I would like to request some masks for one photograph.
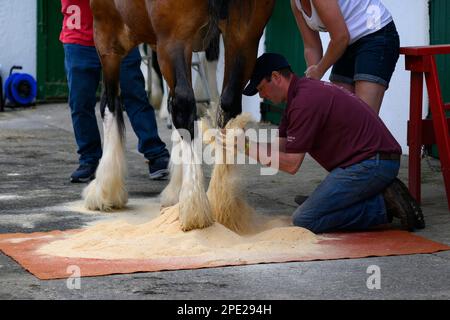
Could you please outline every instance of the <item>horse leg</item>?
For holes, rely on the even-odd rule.
[[[135,45],[124,36],[124,32],[125,28],[118,23],[112,24],[106,19],[101,19],[95,22],[95,38],[97,50],[102,64],[104,92],[101,101],[100,109],[103,122],[104,133],[103,154],[96,172],[96,179],[91,182],[83,192],[86,207],[91,210],[109,211],[123,208],[126,204],[128,200],[128,193],[125,185],[126,171],[125,150],[124,152],[125,138],[125,129],[122,106],[120,99],[120,68],[122,60]],[[112,27],[117,29],[112,30]]]
[[[221,114],[218,115],[218,122],[221,127],[224,127],[230,119],[235,117],[242,112],[242,92],[251,75],[256,62],[259,43],[265,27],[272,13],[275,2],[274,0],[250,0],[234,6],[230,5],[228,13],[228,18],[219,22],[219,27],[223,35],[225,50],[225,70],[223,87],[221,101]]]
[[[172,41],[158,43],[158,53],[161,69],[171,89],[171,98],[170,105],[173,122],[181,137],[173,146],[179,148],[178,152],[172,149],[172,169],[175,170],[176,176],[172,175],[171,180],[166,190],[162,192],[162,205],[176,203],[176,196],[179,195],[180,224],[183,230],[188,231],[194,229],[204,228],[212,225],[213,221],[211,210],[204,186],[204,179],[201,166],[201,159],[195,147],[194,134],[194,123],[196,116],[196,104],[191,82],[191,66],[192,48],[181,44],[171,46]],[[180,153],[181,157],[175,158]]]
[[[256,61],[259,43],[266,23],[273,9],[274,0],[251,0],[230,5],[228,9],[228,18],[220,21],[219,26],[224,38],[225,54],[225,71],[221,103],[221,109],[217,115],[218,125],[223,128],[230,124],[230,120],[242,112],[242,92],[253,70]],[[210,203],[216,220],[234,230],[242,233],[249,226],[251,210],[242,197],[242,192],[239,191],[239,185],[238,174],[233,164],[218,164],[214,169],[208,192]],[[224,187],[227,192],[221,192]],[[235,213],[242,213],[240,216]]]
[[[170,167],[170,182],[161,194],[161,207],[167,207],[172,206],[178,203],[183,179],[183,169],[180,152],[182,139],[177,130],[176,126],[172,135],[172,145]],[[166,93],[169,95],[165,100],[167,104],[167,116],[171,117],[173,101],[173,89],[176,82],[174,69],[172,66],[172,60],[176,59],[169,54],[172,50],[169,45],[159,44],[158,49],[159,65],[169,87]],[[181,52],[178,56],[184,56]]]
[[[124,126],[121,102],[119,98],[119,70],[122,57],[115,55],[103,55],[101,58],[103,68],[104,82],[104,90],[100,107],[104,131],[103,154],[96,172],[96,179],[91,182],[83,192],[86,207],[91,210],[110,211],[114,209],[119,209],[124,207],[128,199],[125,184],[126,168],[124,150],[125,139],[124,134],[125,126]]]

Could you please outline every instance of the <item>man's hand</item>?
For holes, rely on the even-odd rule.
[[[318,65],[311,65],[310,68],[309,66],[305,72],[305,76],[308,78],[319,80],[321,80],[324,74],[319,68]]]

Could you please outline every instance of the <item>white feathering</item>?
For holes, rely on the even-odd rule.
[[[181,146],[183,154],[183,181],[180,194],[180,217],[179,217],[181,225],[183,231],[187,231],[195,229],[201,229],[211,226],[214,222],[210,205],[205,191],[203,174],[199,158],[194,149],[194,145],[185,141],[181,141]]]
[[[96,210],[109,212],[115,209],[120,209],[124,207],[128,200],[128,193],[125,184],[125,180],[127,171],[124,150],[124,141],[120,134],[117,121],[112,113],[106,107],[105,116],[103,123],[104,131],[104,138],[103,155],[96,172],[96,179],[91,182],[84,190],[82,195],[85,201],[85,207],[90,210]]]
[[[173,144],[171,154],[171,159],[169,167],[170,169],[170,179],[169,183],[166,187],[161,194],[161,206],[165,208],[176,205],[179,201],[180,192],[182,184],[183,178],[183,165],[179,162],[180,158],[174,161],[176,151],[180,150],[181,146],[181,138],[177,130],[173,130],[172,137]]]

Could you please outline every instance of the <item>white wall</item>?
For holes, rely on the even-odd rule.
[[[410,89],[410,72],[405,70],[405,61],[404,56],[400,56],[395,72],[391,81],[390,88],[387,92],[382,107],[380,115],[384,121],[401,145],[404,153],[407,154],[408,150],[406,141],[407,133],[407,122],[409,118],[409,105],[410,101],[409,97]],[[428,6],[428,0],[384,0],[385,5],[389,9],[393,16],[400,36],[400,42],[401,46],[412,46],[429,45],[430,41],[429,29],[430,27],[430,22]],[[425,116],[428,112],[428,100],[425,88],[423,112]]]
[[[36,44],[37,38],[37,0],[0,0],[0,56],[1,74],[4,80],[5,80],[9,73],[9,69],[14,65],[24,66],[22,72],[31,74],[35,78],[36,74],[37,46]]]
[[[386,93],[381,110],[380,116],[402,147],[404,155],[408,153],[407,140],[407,122],[409,119],[409,112],[410,72],[405,70],[405,61],[404,56],[400,56],[390,84],[390,88]],[[429,45],[430,41],[429,32],[429,21],[428,0],[383,0],[383,2],[392,14],[399,33],[401,46],[416,46]],[[329,38],[328,34],[322,33],[322,41],[325,49],[329,42]],[[424,115],[427,114],[428,106],[426,91],[424,89]],[[322,78],[326,81],[329,77],[330,71]]]

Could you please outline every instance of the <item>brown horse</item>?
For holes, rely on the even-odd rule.
[[[172,97],[171,108],[175,127],[189,130],[192,135],[195,117],[195,99],[191,84],[191,71],[190,64],[193,51],[201,51],[207,49],[212,38],[220,31],[223,35],[225,47],[225,71],[221,106],[224,113],[222,124],[241,112],[241,92],[250,75],[256,61],[258,44],[264,28],[272,12],[275,0],[113,0],[90,0],[94,18],[96,44],[103,66],[106,95],[106,104],[112,113],[116,113],[116,109],[120,109],[119,97],[119,77],[120,63],[130,50],[143,42],[150,44],[157,52],[161,70],[170,88]]]
[[[273,11],[275,0],[91,0],[91,6],[94,18],[95,42],[103,66],[104,94],[101,105],[101,112],[106,130],[114,125],[105,124],[105,114],[115,122],[119,132],[123,136],[123,122],[119,88],[119,73],[121,60],[135,47],[141,43],[149,43],[157,53],[161,71],[170,89],[170,101],[169,106],[175,128],[187,130],[194,138],[194,123],[196,119],[196,104],[191,81],[191,61],[193,52],[206,50],[212,41],[220,32],[223,36],[225,51],[225,71],[221,99],[221,110],[218,123],[222,127],[232,118],[242,112],[242,91],[252,72],[257,56],[258,45],[266,24]],[[107,204],[87,205],[94,209],[105,210],[123,206],[123,201],[111,201]],[[112,198],[126,198],[118,195],[111,195]],[[107,192],[104,190],[97,190],[97,194]],[[105,180],[105,184],[113,183]]]

